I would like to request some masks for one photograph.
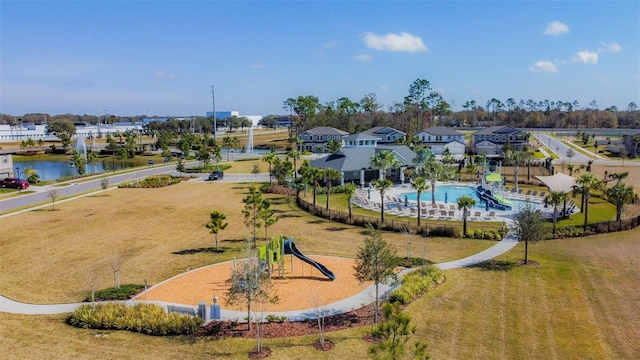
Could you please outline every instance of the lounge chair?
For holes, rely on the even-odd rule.
[[[434,209],[430,209],[429,211],[428,209],[428,218],[436,219],[434,218],[436,218],[436,214]]]
[[[453,219],[457,216],[455,214],[455,210],[452,210],[448,211],[448,217],[452,219]]]
[[[544,198],[546,194],[546,193],[545,191],[541,191],[539,195],[539,197]]]
[[[532,190],[528,190],[526,194],[526,196],[530,196],[532,192]]]
[[[409,208],[410,212],[410,216],[415,217],[419,216],[418,215],[418,214],[415,208]]]
[[[537,190],[534,190],[532,194],[530,195],[533,196],[535,196],[533,197],[537,196]]]
[[[457,206],[453,204],[450,205],[450,210],[457,210]]]

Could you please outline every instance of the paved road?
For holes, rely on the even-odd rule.
[[[533,135],[542,143],[547,146],[549,150],[553,152],[559,157],[560,161],[569,161],[573,163],[587,163],[591,158],[587,156],[576,150],[573,151],[575,155],[570,160],[567,156],[567,151],[571,148],[565,144],[560,140],[553,137],[547,134],[540,133]]]
[[[558,159],[554,160],[554,165],[561,161],[564,161],[568,163],[586,163],[590,160],[593,160],[593,164],[597,165],[618,166],[640,166],[640,162],[635,160],[627,160],[625,161],[603,157],[597,154],[592,155],[597,158],[594,159],[574,150],[575,156],[570,159],[566,157],[567,150],[570,148],[560,140],[553,137],[546,133],[540,132],[532,132],[532,135],[537,138],[542,143],[548,147],[547,152],[551,151],[558,155]]]

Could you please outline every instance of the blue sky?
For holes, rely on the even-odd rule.
[[[164,1],[4,1],[0,2],[0,113],[19,115],[34,112],[87,114],[148,115],[203,115],[212,108],[211,85],[215,86],[216,110],[236,110],[245,115],[283,114],[283,100],[301,95],[315,95],[324,103],[345,96],[357,102],[366,94],[375,93],[385,109],[406,97],[410,84],[417,78],[427,79],[457,111],[470,99],[484,106],[489,98],[578,101],[582,108],[595,99],[601,109],[614,105],[623,110],[632,101],[640,104],[640,6],[638,1],[587,2],[583,1],[544,2],[478,1],[461,2],[303,1],[290,2]]]

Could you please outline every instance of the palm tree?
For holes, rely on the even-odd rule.
[[[417,197],[418,215],[417,220],[418,228],[420,228],[421,224],[421,200],[420,202],[422,192],[427,191],[430,187],[430,185],[429,185],[424,177],[419,176],[412,180],[411,183],[411,187],[417,191]]]
[[[297,160],[299,160],[301,156],[300,157],[300,152],[295,149],[292,149],[287,155],[287,157],[293,161],[294,167],[294,180],[297,179]]]
[[[518,170],[520,165],[525,165],[527,160],[527,153],[520,151],[507,150],[505,154],[505,158],[511,162],[514,169],[514,177],[515,191],[518,192]]]
[[[619,228],[622,229],[621,218],[621,214],[623,210],[624,205],[628,204],[637,199],[638,195],[634,190],[634,188],[623,183],[619,182],[612,187],[606,190],[606,196],[608,201],[616,206],[616,220],[619,224]]]
[[[316,204],[317,192],[317,187],[319,186],[319,182],[324,178],[324,170],[319,168],[310,166],[306,160],[301,169],[301,175],[304,183],[313,185],[313,205],[315,209]]]
[[[434,159],[434,155],[431,149],[427,147],[421,147],[415,150],[416,156],[412,161],[415,165],[420,166],[422,166],[430,161]]]
[[[572,176],[574,171],[576,171],[576,173],[579,169],[576,168],[576,165],[572,164],[567,164],[566,167],[569,172],[569,176]]]
[[[277,156],[275,152],[272,151],[262,156],[262,160],[263,162],[267,162],[269,165],[269,173],[270,183],[272,180],[272,167],[276,160]]]
[[[326,208],[328,211],[329,207],[330,198],[332,183],[332,181],[336,180],[340,180],[341,176],[342,176],[341,172],[335,169],[331,168],[327,168],[323,170],[323,172],[324,178],[326,182],[327,193],[326,204]]]
[[[556,229],[558,210],[559,206],[564,204],[568,198],[568,193],[564,191],[558,190],[559,191],[550,190],[548,194],[544,197],[544,204],[548,206],[553,206],[553,235],[555,239],[556,233]]]
[[[384,194],[386,190],[392,187],[393,183],[388,179],[376,179],[371,182],[371,183],[374,187],[380,191],[381,203],[381,222],[384,223]]]
[[[463,211],[463,234],[466,238],[467,234],[467,210],[471,208],[476,205],[476,200],[473,198],[469,196],[460,196],[457,200],[458,209]]]
[[[385,179],[387,169],[392,168],[398,167],[402,164],[395,156],[392,151],[388,150],[383,150],[373,155],[370,159],[370,163],[373,168],[379,169],[380,173],[380,179]]]
[[[418,176],[422,176],[429,180],[430,182],[432,194],[432,204],[434,207],[436,203],[435,199],[436,181],[446,181],[450,179],[451,175],[450,168],[441,163],[435,159],[433,159],[426,163],[424,167],[418,169]]]
[[[352,203],[353,197],[357,189],[356,185],[352,183],[348,183],[343,186],[345,193],[346,193],[348,198],[349,220],[350,224],[352,221],[352,211],[353,205]]]
[[[600,190],[604,187],[604,183],[599,179],[595,177],[592,173],[586,173],[577,178],[574,187],[574,196],[577,192],[582,194],[582,206],[584,214],[584,218],[583,231],[586,231],[588,220],[588,206],[590,194],[591,190]]]
[[[206,226],[215,237],[216,246],[215,251],[217,253],[219,252],[218,243],[218,233],[226,228],[229,223],[225,222],[226,216],[222,212],[216,211],[212,211],[210,215],[210,222],[206,224]]]

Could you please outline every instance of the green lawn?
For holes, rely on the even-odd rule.
[[[640,318],[637,280],[637,265],[640,261],[639,243],[640,229],[629,232],[544,242],[530,245],[530,258],[541,265],[527,267],[512,265],[523,253],[523,245],[498,258],[508,271],[491,271],[478,267],[447,271],[445,284],[406,307],[417,327],[416,337],[427,342],[433,359],[636,359],[640,349]],[[246,359],[256,340],[228,339],[221,340],[184,337],[154,337],[124,332],[111,332],[77,329],[64,324],[64,316],[32,316],[0,314],[0,335],[3,340],[3,358],[19,358],[50,357],[54,353],[56,359],[94,358],[159,359],[172,359],[176,358],[205,359],[217,358]],[[366,359],[369,344],[361,339],[368,327],[328,333],[326,337],[337,345],[329,352],[318,352],[311,347],[318,337],[312,335],[293,338],[266,339],[264,345],[272,349],[271,359]],[[110,336],[97,338],[95,334],[106,334]]]

